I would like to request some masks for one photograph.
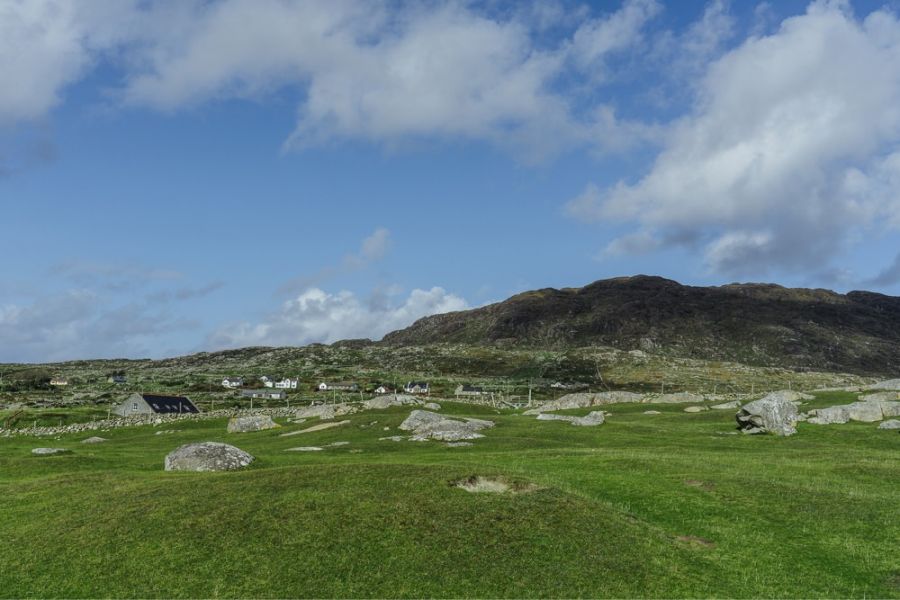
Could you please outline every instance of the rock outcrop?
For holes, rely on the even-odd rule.
[[[547,413],[542,413],[537,415],[537,420],[549,421],[550,420],[569,422],[572,426],[597,426],[605,423],[605,413],[602,411],[592,411],[585,416],[581,417],[565,415],[559,415]]]
[[[102,443],[108,441],[107,439],[102,437],[97,436],[93,436],[82,440],[81,444],[93,444]]]
[[[443,415],[423,410],[413,410],[399,427],[400,430],[412,432],[410,440],[415,441],[435,440],[450,442],[475,439],[485,437],[478,431],[495,426],[494,422],[480,419],[467,418],[462,420],[449,418]]]
[[[869,396],[862,396],[865,400],[845,405],[838,405],[809,411],[807,422],[813,424],[821,425],[828,424],[843,424],[851,421],[868,422],[876,422],[888,418],[900,416],[900,401],[880,400],[883,394],[874,394]]]
[[[738,427],[743,433],[752,434],[770,433],[781,436],[789,436],[796,433],[795,426],[799,417],[796,405],[789,399],[789,395],[779,392],[774,392],[745,405],[735,414]]]
[[[386,409],[391,407],[413,405],[420,406],[424,402],[414,396],[405,394],[388,394],[381,396],[377,396],[362,403],[363,409],[367,410],[376,409]]]
[[[165,471],[187,471],[204,472],[236,470],[247,466],[255,460],[252,455],[232,445],[215,442],[186,443],[170,453],[165,458]]]
[[[228,433],[242,433],[266,430],[281,427],[268,415],[255,415],[249,416],[234,417],[229,420],[227,427]]]
[[[47,456],[51,455],[64,454],[70,452],[69,450],[62,448],[54,448],[42,447],[32,449],[31,453],[35,455],[42,456]]]
[[[900,430],[900,420],[891,419],[883,422],[879,425],[878,429],[883,430]]]

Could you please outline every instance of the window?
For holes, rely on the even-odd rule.
[[[138,405],[135,401],[132,405],[132,410],[136,410],[135,411],[138,409]]]

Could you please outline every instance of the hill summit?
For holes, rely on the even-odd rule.
[[[432,343],[455,343],[560,348],[599,345],[701,359],[739,361],[747,364],[853,372],[864,374],[895,374],[900,372],[900,298],[860,290],[842,294],[823,289],[792,289],[773,284],[733,284],[709,287],[686,286],[660,277],[640,275],[601,280],[579,288],[543,289],[521,293],[506,300],[480,308],[425,317],[405,329],[389,333],[381,343],[388,345],[418,345]]]

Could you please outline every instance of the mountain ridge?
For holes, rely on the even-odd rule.
[[[546,288],[519,293],[503,301],[473,309],[423,317],[408,327],[385,335],[380,344],[400,346],[433,343],[456,343],[561,348],[601,344],[627,350],[648,350],[682,357],[743,362],[754,365],[786,365],[797,369],[812,368],[868,374],[892,374],[900,371],[900,298],[872,292],[855,290],[844,294],[821,288],[791,288],[769,283],[732,283],[719,286],[689,286],[657,276],[641,275],[600,280],[577,288]]]

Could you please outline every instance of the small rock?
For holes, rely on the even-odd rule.
[[[348,445],[351,443],[348,441],[337,441],[331,443],[326,446],[331,447],[338,447]]]
[[[740,408],[742,403],[738,400],[734,401],[720,404],[713,405],[709,408],[717,410],[724,410]]]
[[[85,439],[80,443],[87,444],[95,444],[104,442],[109,440],[105,438],[97,436],[93,436]]]
[[[398,435],[398,436],[383,437],[379,438],[379,441],[390,441],[399,442],[405,440],[406,438]]]
[[[900,429],[900,420],[891,419],[893,420],[888,420],[883,422],[879,425],[878,429],[883,430],[896,430]]]
[[[32,449],[31,453],[35,455],[45,456],[68,453],[69,450],[61,448],[36,448]]]
[[[428,402],[422,407],[425,409],[434,411],[439,410],[441,410],[441,405],[437,403],[433,402]]]
[[[285,451],[304,452],[308,452],[321,451],[324,449],[321,447],[307,446],[305,447],[299,447],[289,448]]]
[[[647,410],[649,411],[644,411],[643,414],[648,415],[658,415],[662,413],[660,411],[652,410]]]
[[[685,413],[696,413],[703,412],[709,410],[709,408],[705,406],[690,406],[683,409]]]

